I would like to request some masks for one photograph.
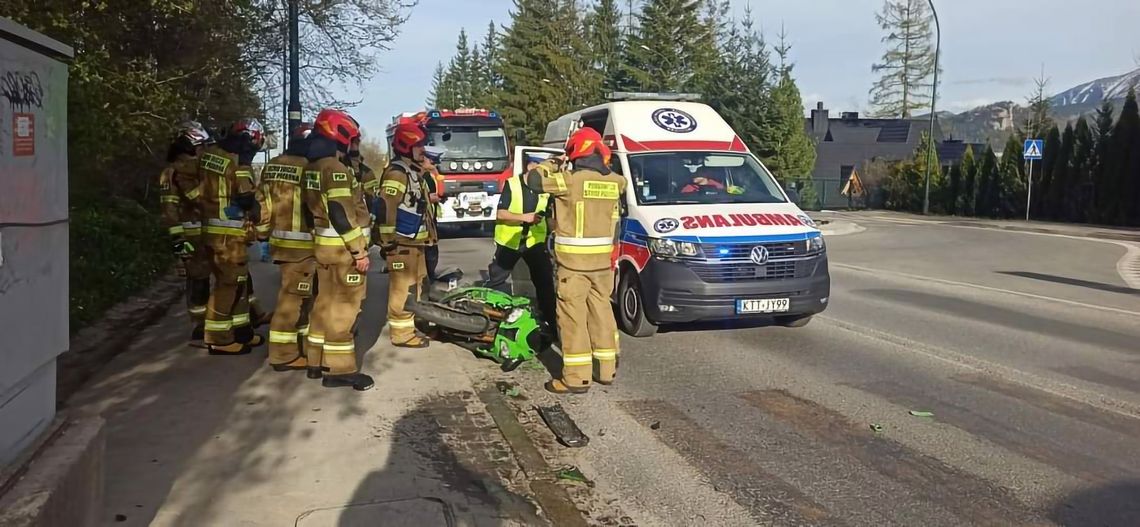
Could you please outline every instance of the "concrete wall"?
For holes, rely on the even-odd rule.
[[[0,17],[0,365],[0,467],[11,462],[49,426],[55,414],[55,360],[69,345],[68,306],[69,256],[67,141],[67,60],[71,55],[71,49]]]

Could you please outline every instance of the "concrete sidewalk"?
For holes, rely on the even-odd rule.
[[[99,413],[107,420],[106,504],[102,520],[108,525],[204,526],[543,525],[549,521],[539,513],[522,470],[477,392],[498,370],[451,345],[434,345],[426,350],[401,350],[390,346],[380,328],[383,320],[384,275],[373,272],[357,345],[371,348],[363,358],[362,370],[374,376],[377,386],[369,392],[324,388],[301,372],[277,373],[267,367],[264,348],[244,357],[214,357],[185,345],[187,321],[179,305],[165,319],[139,334],[132,347],[114,360],[69,402],[74,411]],[[252,267],[263,298],[269,296],[272,268],[258,263]]]

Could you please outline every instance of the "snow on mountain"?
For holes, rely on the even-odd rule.
[[[1063,110],[1067,107],[1074,106],[1085,108],[1098,106],[1105,100],[1118,100],[1124,98],[1129,87],[1140,83],[1140,69],[1121,75],[1103,78],[1079,85],[1056,95],[1051,98],[1053,108],[1057,110]]]

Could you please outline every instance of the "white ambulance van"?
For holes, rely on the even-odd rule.
[[[620,327],[631,336],[652,336],[658,325],[756,317],[774,317],[777,324],[800,328],[827,307],[831,288],[826,250],[822,234],[813,221],[790,200],[776,180],[733,130],[711,107],[693,100],[697,96],[611,93],[610,102],[566,115],[549,124],[542,144],[547,148],[519,147],[516,160],[528,150],[560,151],[572,131],[584,126],[598,130],[612,149],[611,169],[627,177],[626,208],[615,250],[615,299]]]

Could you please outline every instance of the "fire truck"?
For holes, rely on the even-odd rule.
[[[390,148],[395,128],[400,123],[414,122],[423,126],[427,132],[429,145],[447,149],[437,166],[443,179],[439,224],[494,222],[500,193],[503,184],[512,172],[511,162],[502,118],[493,110],[460,108],[455,110],[436,109],[413,113],[404,113],[395,117],[387,130],[388,144]]]

